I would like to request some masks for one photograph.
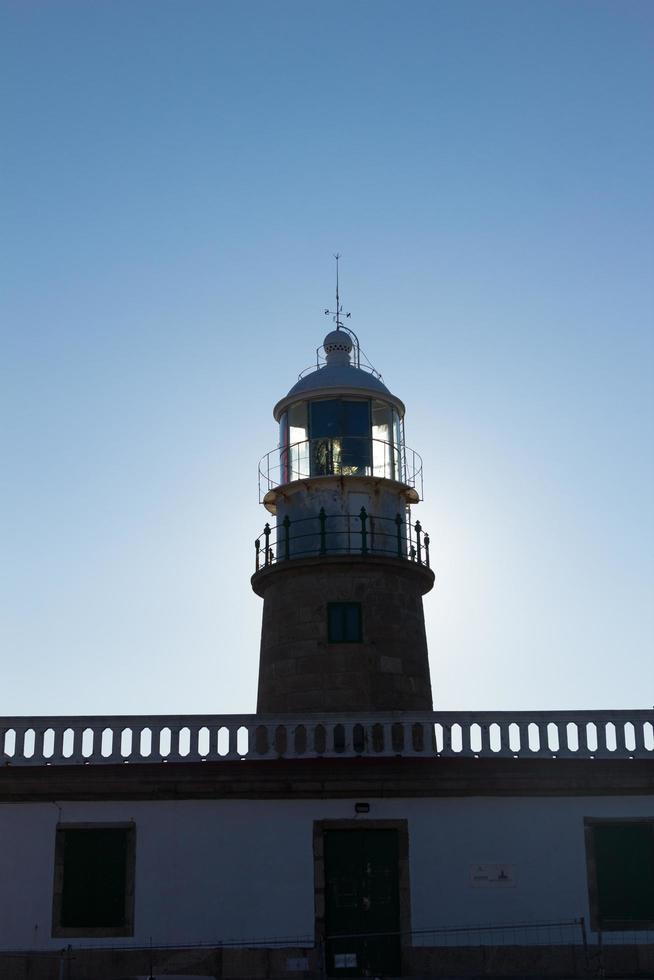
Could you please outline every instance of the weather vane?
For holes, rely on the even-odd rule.
[[[336,308],[334,312],[327,309],[324,310],[324,314],[332,316],[336,325],[336,329],[339,330],[343,325],[340,318],[343,313],[343,309],[339,297],[339,265],[340,253],[335,253],[334,257],[336,261]],[[348,312],[344,314],[345,318],[348,318],[352,315]]]

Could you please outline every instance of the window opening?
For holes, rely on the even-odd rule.
[[[649,929],[654,927],[654,820],[598,820],[586,820],[587,847],[591,909],[595,929]]]
[[[135,829],[133,825],[113,825],[62,826],[57,829],[55,856],[55,882],[53,936],[117,936],[133,934],[133,907],[134,847]]]
[[[361,604],[356,602],[328,603],[328,642],[333,643],[357,643],[362,641],[362,617]]]

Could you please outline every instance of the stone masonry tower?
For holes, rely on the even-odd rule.
[[[418,522],[412,523],[409,506],[421,500],[422,460],[404,445],[404,403],[389,391],[375,371],[363,364],[356,335],[342,324],[337,292],[336,329],[329,333],[318,351],[316,368],[306,372],[273,409],[280,432],[279,446],[260,462],[260,497],[273,518],[256,541],[256,568],[251,587],[264,599],[257,713],[432,710],[432,699],[422,598],[433,586],[434,576],[429,566],[429,539]]]

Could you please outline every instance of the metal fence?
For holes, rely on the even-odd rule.
[[[430,567],[430,539],[419,521],[413,523],[406,517],[398,513],[393,517],[382,517],[368,514],[363,506],[358,514],[328,514],[322,506],[317,515],[291,520],[287,515],[273,527],[267,522],[255,542],[255,572],[279,562],[295,558],[350,554],[395,557]]]
[[[156,980],[167,976],[200,978],[243,976],[244,965],[249,966],[248,976],[305,977],[320,980],[326,977],[331,942],[351,939],[363,944],[393,939],[401,943],[405,978],[446,977],[469,975],[506,976],[507,966],[511,976],[553,975],[569,977],[606,976],[651,976],[650,970],[633,969],[626,974],[619,968],[625,957],[612,957],[612,949],[628,951],[630,963],[651,964],[653,932],[617,933],[611,946],[604,945],[602,935],[588,932],[584,917],[564,920],[439,926],[405,932],[356,933],[316,937],[305,935],[238,937],[213,937],[205,941],[185,942],[131,941],[91,944],[82,941],[69,943],[63,948],[32,948],[0,947],[0,975],[5,976],[57,976],[64,980],[86,980],[95,975],[112,980]]]
[[[365,476],[395,481],[414,488],[421,499],[423,494],[423,466],[421,457],[416,451],[403,445],[395,445],[387,441],[367,436],[341,436],[333,438],[321,437],[303,440],[270,451],[259,461],[259,495],[261,501],[269,490],[295,481],[327,476]]]

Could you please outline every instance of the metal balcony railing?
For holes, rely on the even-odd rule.
[[[412,524],[405,515],[397,514],[392,518],[369,515],[363,507],[358,514],[327,514],[322,507],[316,516],[292,520],[286,516],[273,527],[267,522],[255,542],[255,572],[280,562],[293,559],[331,555],[350,555],[383,556],[404,559],[430,568],[430,537],[423,530],[419,520]]]
[[[269,490],[295,481],[326,476],[364,476],[391,480],[413,487],[421,500],[423,492],[422,459],[416,451],[404,446],[398,446],[386,441],[365,436],[343,436],[341,437],[308,439],[275,449],[263,456],[259,463],[259,496],[261,501]]]
[[[566,759],[654,759],[654,710],[605,711],[372,712],[283,716],[229,715],[26,717],[0,717],[0,766],[72,765],[174,761],[180,762],[370,756],[375,757]]]

